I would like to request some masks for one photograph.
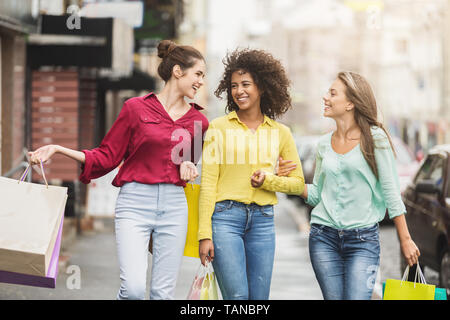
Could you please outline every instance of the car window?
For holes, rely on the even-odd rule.
[[[450,177],[448,177],[447,180],[448,180],[447,185],[447,193],[446,198],[450,198]]]
[[[415,182],[416,184],[424,180],[430,179],[429,178],[431,172],[433,161],[435,157],[436,156],[429,156],[424,162],[419,171],[415,179]]]
[[[437,187],[439,187],[442,192],[443,186],[443,175],[444,159],[439,157],[437,157],[434,161],[432,169],[430,173],[429,179],[433,181]]]
[[[427,158],[417,174],[415,181],[416,184],[421,181],[426,180],[432,180],[436,186],[438,186],[442,191],[443,185],[443,178],[444,158],[437,155],[432,155]]]

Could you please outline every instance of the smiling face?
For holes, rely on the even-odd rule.
[[[260,102],[261,94],[259,89],[255,83],[250,73],[246,72],[242,70],[239,70],[232,73],[231,82],[231,93],[234,101],[240,110],[248,110],[254,108],[260,108]]]
[[[330,88],[326,94],[323,98],[324,102],[324,116],[329,117],[334,119],[342,117],[354,108],[353,103],[349,101],[345,93],[346,89],[345,85],[340,79],[336,79],[332,84]]]
[[[182,72],[178,65],[174,67],[174,72],[177,77],[178,81],[178,87],[184,96],[188,97],[189,99],[193,99],[200,88],[204,83],[204,79],[206,71],[206,66],[204,60],[196,60],[196,63],[190,68],[186,69]]]

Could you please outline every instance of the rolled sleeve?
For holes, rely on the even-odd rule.
[[[379,180],[389,217],[392,219],[395,217],[406,213],[406,208],[401,198],[400,186],[396,162],[392,149],[387,136],[378,134],[379,135],[374,136],[375,146],[374,152],[377,165]]]
[[[322,184],[321,186],[322,181],[321,177],[322,173],[322,159],[320,155],[318,150],[316,156],[315,169],[314,176],[312,184],[307,184],[307,198],[305,201],[309,206],[315,207],[320,201],[321,200],[320,191],[322,188]]]
[[[320,201],[319,195],[317,190],[318,190],[316,186],[312,184],[307,184],[307,198],[305,201],[307,204],[313,207],[315,207]]]
[[[89,150],[82,150],[82,151],[85,155],[85,163],[81,165],[81,173],[79,179],[82,183],[87,184],[89,184],[91,180],[90,175],[91,177],[92,168],[92,164],[93,162],[91,158],[92,158],[92,152]]]
[[[131,125],[127,103],[125,103],[118,117],[98,148],[90,150],[82,150],[86,157],[84,165],[81,167],[82,171],[79,178],[80,181],[87,184],[93,179],[98,178],[108,173],[117,167],[123,160],[129,145],[131,136]]]

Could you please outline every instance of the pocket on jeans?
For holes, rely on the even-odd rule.
[[[215,205],[214,213],[217,213],[222,212],[228,209],[229,209],[230,205],[230,201],[226,200],[225,201],[217,202]]]
[[[260,208],[262,215],[266,217],[273,217],[274,215],[274,210],[273,206],[264,206]]]
[[[359,239],[364,242],[379,242],[379,233],[378,228],[375,229],[359,232]]]

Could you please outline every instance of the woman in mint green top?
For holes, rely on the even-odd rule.
[[[339,229],[361,228],[371,226],[384,219],[386,208],[391,219],[407,212],[401,197],[395,158],[388,138],[383,129],[373,126],[371,130],[375,145],[375,157],[380,178],[376,178],[361,151],[359,143],[344,155],[334,151],[331,143],[333,131],[321,137],[318,143],[316,161],[316,168],[313,183],[308,185],[307,203],[314,207],[311,216],[311,223],[320,224]]]
[[[307,184],[302,195],[310,205],[314,206],[311,216],[311,228],[309,240],[309,248],[311,263],[325,299],[371,299],[374,284],[379,265],[380,251],[378,222],[384,218],[387,208],[389,216],[395,223],[403,255],[410,266],[417,263],[420,252],[410,236],[404,215],[406,210],[401,198],[394,151],[390,138],[382,123],[377,120],[378,111],[374,95],[368,82],[361,76],[352,72],[340,72],[328,92],[324,97],[324,116],[331,118],[336,122],[336,130],[323,136],[318,143],[316,167],[313,184]]]

